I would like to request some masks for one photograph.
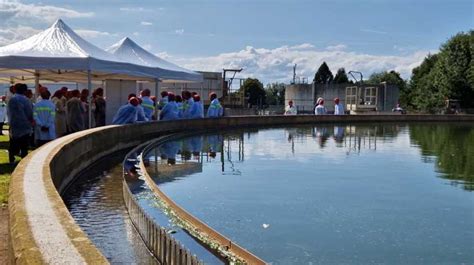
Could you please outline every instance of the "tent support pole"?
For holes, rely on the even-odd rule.
[[[35,70],[35,75],[34,73],[35,79],[35,89],[34,98],[35,102],[39,95],[39,71],[37,70]]]
[[[92,128],[92,85],[91,74],[91,70],[89,70],[87,71],[88,89],[89,93],[88,102],[88,118],[89,116],[88,123],[88,128]]]
[[[158,120],[160,115],[159,116],[160,111],[157,111],[157,110],[159,106],[160,99],[159,94],[159,79],[155,79],[155,93],[156,99],[155,108],[155,112],[154,112],[156,115],[155,119]],[[156,161],[155,159],[155,163],[156,165]],[[158,170],[156,167],[156,171]]]
[[[155,82],[155,95],[157,98],[158,100],[159,98],[159,79],[156,79]]]

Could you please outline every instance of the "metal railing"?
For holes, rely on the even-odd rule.
[[[260,265],[266,264],[264,261],[252,253],[229,239],[210,227],[202,221],[192,215],[166,195],[163,191],[161,191],[148,173],[144,164],[143,159],[140,158],[140,172],[144,178],[147,185],[159,199],[161,199],[168,208],[172,210],[171,213],[173,214],[188,227],[187,231],[191,233],[195,237],[202,242],[208,245],[217,245],[216,250],[225,256],[230,260],[239,261],[236,263],[242,263]],[[141,152],[140,157],[141,157],[150,150],[150,148],[170,140],[182,137],[191,134],[178,134],[161,137],[152,144],[151,141]]]
[[[205,264],[201,261],[187,249],[178,241],[168,234],[166,230],[154,222],[144,211],[138,204],[138,203],[131,192],[125,180],[123,182],[123,198],[131,220],[146,246],[150,251],[158,260],[162,264],[176,265],[180,264],[195,265]]]

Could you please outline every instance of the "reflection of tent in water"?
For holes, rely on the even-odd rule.
[[[146,167],[147,171],[151,174],[154,180],[158,184],[164,183],[166,182],[170,182],[177,178],[187,176],[193,174],[202,172],[202,163],[188,161],[184,163],[178,163],[173,165],[169,165],[166,161],[161,161],[159,160],[157,161],[150,162],[148,166]]]

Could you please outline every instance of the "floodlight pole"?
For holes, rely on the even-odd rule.
[[[89,129],[92,128],[92,81],[91,76],[91,72],[90,68],[87,72],[88,88],[89,93],[88,102],[88,118],[89,116],[88,123],[88,127]]]
[[[356,83],[358,82],[357,79],[354,75],[354,73],[357,74],[361,75],[360,76],[360,84],[364,83],[363,82],[363,76],[362,72],[356,71],[349,71],[348,73],[351,75],[356,82]]]
[[[226,97],[229,91],[232,84],[232,82],[237,72],[238,73],[240,72],[244,69],[242,68],[238,69],[223,69],[223,74],[222,91],[222,97]],[[233,75],[230,79],[230,81],[228,85],[226,87],[225,83],[226,79],[226,73],[229,72],[233,73]]]

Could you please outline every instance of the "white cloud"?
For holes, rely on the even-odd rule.
[[[33,35],[41,31],[31,27],[18,25],[17,27],[5,28],[0,29],[0,46],[4,46],[24,39]]]
[[[400,72],[404,78],[409,78],[413,68],[419,65],[427,54],[434,51],[417,51],[409,54],[397,56],[393,55],[374,55],[343,50],[320,50],[311,45],[298,45],[294,46],[284,46],[272,49],[260,48],[255,48],[249,45],[244,49],[239,51],[219,54],[214,56],[190,58],[173,58],[175,62],[185,67],[196,70],[211,71],[220,71],[224,68],[238,68],[243,67],[244,71],[240,74],[243,76],[255,77],[260,79],[265,83],[278,81],[279,82],[288,82],[292,76],[292,66],[297,63],[297,75],[303,77],[308,77],[311,81],[314,74],[323,61],[326,61],[332,71],[335,73],[339,67],[343,67],[348,71],[350,70],[361,71],[366,77],[375,72],[386,70],[394,70]]]
[[[139,36],[141,34],[138,32],[133,32],[134,37],[135,36]]]
[[[47,5],[39,4],[25,4],[18,1],[6,0],[0,0],[0,20],[6,21],[9,20],[21,19],[41,21],[52,22],[59,18],[77,18],[90,17],[95,14],[92,12],[81,12],[70,9],[59,7]]]
[[[311,49],[315,48],[315,46],[311,44],[307,43],[303,43],[303,44],[292,46],[289,48],[294,49],[302,50],[305,49]]]
[[[177,29],[176,31],[175,29],[175,34],[179,35],[183,35],[184,33],[184,29]]]
[[[364,29],[360,29],[360,31],[370,33],[380,34],[384,35],[389,33],[387,32],[373,29],[369,29],[365,28]]]
[[[161,11],[165,9],[161,7],[157,8],[153,8],[135,7],[120,7],[119,10],[125,12],[150,12]]]
[[[346,49],[347,47],[348,46],[343,44],[340,44],[336,45],[331,45],[326,47],[326,50],[333,51],[341,51]]]
[[[79,29],[74,31],[84,38],[88,39],[89,38],[106,37],[113,36],[111,37],[119,36],[115,33],[112,33],[99,31],[93,30],[81,29]]]
[[[156,53],[155,55],[161,58],[167,60],[165,59],[169,59],[173,57],[171,56],[166,52],[158,52],[160,53]]]
[[[121,6],[120,11],[131,12],[139,12],[150,11],[152,10],[146,9],[145,9],[142,7],[122,7]]]
[[[154,24],[152,22],[142,21],[140,24],[143,26],[150,26]]]

